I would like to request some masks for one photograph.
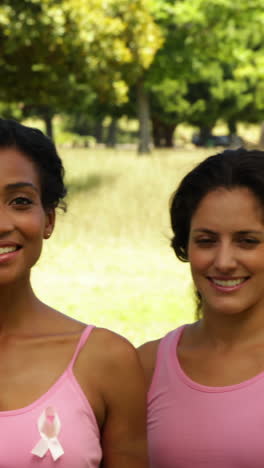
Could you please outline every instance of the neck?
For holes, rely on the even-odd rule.
[[[5,285],[0,287],[0,334],[6,334],[26,330],[29,324],[32,324],[33,321],[38,312],[40,302],[36,297],[28,280],[19,284]]]
[[[222,344],[227,346],[252,342],[257,340],[262,337],[264,338],[264,321],[263,310],[257,315],[252,313],[252,311],[247,311],[232,315],[216,314],[218,313],[210,314],[205,311],[203,319],[200,321],[198,326],[203,337],[205,338],[213,344]]]

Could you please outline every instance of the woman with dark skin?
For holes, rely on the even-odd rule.
[[[134,347],[123,338],[110,331],[89,326],[72,319],[41,302],[31,288],[30,273],[41,253],[43,240],[48,239],[52,234],[55,222],[55,209],[61,205],[66,192],[63,180],[63,167],[53,143],[38,130],[29,128],[12,121],[0,119],[0,353],[1,357],[0,366],[0,465],[6,468],[51,467],[56,466],[66,468],[147,468],[145,430],[145,387],[144,378]]]
[[[185,176],[172,198],[170,212],[173,232],[172,247],[180,260],[189,262],[197,296],[200,320],[171,331],[162,339],[147,343],[139,350],[149,388],[148,417],[148,429],[150,464],[152,468],[188,468],[199,467],[222,468],[261,468],[264,462],[263,432],[264,428],[264,220],[264,152],[239,149],[209,157]]]

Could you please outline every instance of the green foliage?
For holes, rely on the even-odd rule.
[[[63,108],[72,102],[74,86],[78,76],[83,75],[82,54],[81,45],[75,42],[76,26],[62,10],[63,2],[48,0],[23,0],[19,1],[11,0],[4,0],[0,7],[0,37],[2,48],[0,63],[2,72],[0,78],[0,100],[11,102],[20,102],[28,106],[32,106],[56,108]]]
[[[85,48],[86,54],[86,62],[93,79],[93,86],[103,102],[109,101],[114,104],[120,105],[127,101],[129,86],[135,82],[150,65],[157,49],[162,45],[159,29],[156,25],[148,9],[148,3],[141,0],[110,0],[106,1],[100,0],[68,0],[69,14],[78,25],[81,41]]]
[[[149,66],[160,43],[158,29],[142,0],[131,1],[125,0],[3,0],[0,7],[0,41],[2,53],[0,59],[1,72],[0,81],[0,101],[25,103],[27,107],[48,107],[57,111],[65,110],[84,105],[88,96],[96,92],[102,101],[109,101],[116,104],[121,104],[127,100],[128,86]]]
[[[164,45],[158,52],[148,74],[148,86],[151,92],[154,111],[161,118],[177,122],[185,120],[200,126],[204,125],[213,126],[219,117],[226,120],[251,118],[254,113],[256,121],[263,118],[263,87],[264,69],[263,65],[264,21],[264,13],[262,0],[243,0],[238,3],[231,0],[180,0],[162,0],[155,2],[153,13],[164,34],[165,40]]]
[[[143,82],[150,95],[153,118],[172,125],[185,121],[198,126],[211,128],[219,118],[231,124],[239,120],[260,121],[264,115],[264,57],[263,53],[264,35],[264,13],[262,0],[200,0],[77,0],[2,0],[0,7],[0,90],[1,114],[19,117],[37,114],[48,120],[57,112],[74,113],[73,120],[78,119],[78,114],[98,116],[112,115],[118,117],[123,114],[135,115],[135,90],[139,82]]]

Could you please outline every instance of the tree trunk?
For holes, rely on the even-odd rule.
[[[118,120],[116,117],[112,117],[111,120],[111,121],[108,127],[108,130],[106,142],[107,147],[115,147],[116,143],[117,129],[117,124]]]
[[[212,128],[213,127],[204,125],[199,128],[199,133],[200,145],[206,147],[210,138],[212,130]]]
[[[52,140],[54,139],[53,124],[52,118],[53,119],[52,113],[48,112],[43,115],[43,119],[45,124],[45,130],[48,137]]]
[[[162,130],[159,119],[158,119],[154,116],[151,117],[152,125],[152,134],[153,142],[155,147],[158,148],[162,147]]]
[[[154,145],[159,148],[161,147],[170,148],[174,146],[173,137],[176,126],[176,124],[174,123],[170,123],[162,122],[159,118],[155,117],[152,116],[152,130]]]
[[[260,132],[259,145],[262,148],[264,148],[264,121],[262,121],[261,126]]]
[[[150,154],[150,112],[148,95],[144,87],[144,81],[140,80],[137,85],[137,104],[138,108],[139,130],[139,135],[138,154]]]
[[[238,134],[237,133],[237,122],[235,120],[231,119],[227,121],[227,122],[229,133],[230,136]]]
[[[172,148],[174,145],[173,137],[176,126],[176,124],[164,124],[164,129],[165,147],[168,148]]]
[[[100,118],[97,118],[95,123],[94,130],[94,134],[93,136],[95,137],[96,141],[98,144],[103,143],[103,117],[98,117]]]

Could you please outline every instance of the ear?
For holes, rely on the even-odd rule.
[[[44,239],[48,239],[51,235],[53,231],[54,228],[56,215],[55,214],[55,209],[51,208],[49,209],[47,209],[45,213],[45,226],[43,236]]]

